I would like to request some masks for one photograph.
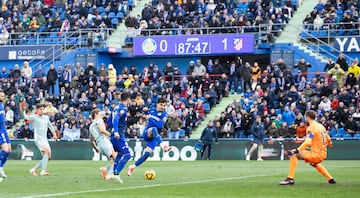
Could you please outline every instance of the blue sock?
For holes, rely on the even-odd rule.
[[[153,127],[155,128],[152,128],[152,137],[156,140],[157,144],[159,144],[163,141],[159,133],[158,132],[157,128]]]
[[[146,151],[145,152],[135,163],[135,166],[139,166],[140,165],[150,156],[150,152]]]
[[[116,172],[116,168],[118,165],[123,155],[122,154],[118,154],[114,160],[114,162],[113,171],[115,175],[118,174],[120,173],[118,172]]]
[[[123,155],[116,167],[115,166],[114,164],[114,175],[118,175],[124,167],[128,161],[129,161],[131,157],[130,153]]]
[[[3,150],[0,152],[0,168],[2,168],[8,159],[8,157],[10,153],[7,152]]]

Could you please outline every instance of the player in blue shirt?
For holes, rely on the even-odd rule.
[[[130,93],[125,92],[121,94],[121,100],[120,104],[116,107],[112,113],[111,118],[112,116],[112,126],[113,128],[111,133],[110,140],[113,145],[115,151],[118,153],[114,161],[114,170],[113,168],[114,175],[111,177],[122,184],[123,182],[120,177],[119,174],[129,160],[130,160],[131,156],[126,140],[125,136],[125,132],[127,127],[127,114],[128,110],[127,107],[130,103],[131,99],[131,97]]]
[[[135,167],[141,165],[151,154],[157,145],[160,144],[161,148],[166,152],[170,151],[171,149],[172,148],[164,143],[159,133],[164,126],[166,122],[168,116],[166,112],[165,113],[165,108],[167,104],[167,100],[164,98],[159,98],[156,105],[156,109],[151,110],[149,116],[148,122],[146,127],[143,133],[144,140],[147,141],[145,151],[141,157],[133,164],[135,165],[131,165],[128,170],[128,176],[132,176],[131,175],[135,169]]]
[[[6,162],[11,151],[11,149],[10,140],[6,129],[5,120],[5,110],[3,104],[3,102],[5,98],[5,94],[2,89],[1,91],[0,89],[0,143],[1,147],[0,156],[0,181],[2,181],[2,179],[7,177],[3,169],[3,167]]]

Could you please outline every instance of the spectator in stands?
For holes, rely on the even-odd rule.
[[[252,68],[252,80],[256,79],[257,80],[260,78],[261,74],[261,69],[257,62],[254,62],[254,66]]]
[[[23,68],[22,66],[21,72],[24,72],[26,78],[31,78],[32,76],[32,69],[29,65],[29,62],[28,61],[24,61],[23,64]]]
[[[347,132],[349,134],[352,136],[353,136],[357,133],[359,129],[358,130],[357,124],[354,120],[351,114],[350,116],[349,114],[348,119],[345,124],[344,127],[344,128]]]
[[[6,70],[6,68],[4,65],[1,69],[0,78],[0,80],[7,79],[9,78],[9,74]]]
[[[359,63],[355,62],[355,58],[353,63],[352,61],[350,68],[349,66],[348,72],[347,74],[353,73],[355,78],[358,78],[360,73],[360,68],[357,64]]]
[[[116,77],[116,69],[115,69],[113,64],[109,64],[108,67],[108,76],[107,76],[109,83],[110,88],[113,90],[115,89],[116,81],[117,80]]]
[[[301,121],[299,125],[298,127],[297,125],[296,132],[296,138],[304,138],[306,135],[306,129],[307,127],[304,121]]]
[[[340,68],[344,71],[346,71],[344,72],[348,71],[348,64],[344,56],[344,54],[340,53],[336,62],[338,65],[339,63]]]
[[[247,62],[246,61],[244,69],[242,71],[241,77],[242,76],[244,80],[244,84],[243,86],[244,90],[245,90],[251,87],[251,83],[252,71],[250,64]]]
[[[292,111],[290,109],[288,105],[286,105],[283,112],[282,113],[282,120],[287,123],[287,126],[291,125],[293,121],[294,122],[296,118],[296,117],[295,113]]]
[[[196,61],[196,66],[195,66],[193,71],[195,72],[196,76],[201,77],[203,77],[206,73],[206,67],[202,64],[200,59],[199,59],[197,60]]]
[[[46,76],[45,72],[43,70],[41,65],[39,65],[37,70],[36,70],[34,74],[34,78],[38,80],[42,80],[42,78]]]
[[[20,130],[18,134],[17,133],[17,138],[20,139],[33,139],[34,135],[34,133],[31,129],[30,130],[28,125],[25,121],[24,123],[20,128]]]
[[[15,118],[14,117],[14,113],[12,109],[8,106],[7,105],[5,109],[5,113],[6,127],[8,128],[12,127],[14,123]]]
[[[333,58],[329,58],[327,63],[324,68],[324,72],[325,72],[331,69],[335,66],[335,62],[331,59]]]
[[[178,114],[175,112],[173,113],[172,113],[166,124],[166,128],[168,129],[168,138],[173,139],[179,139],[179,136],[181,128],[183,125],[182,120],[178,118]]]
[[[301,58],[299,62],[294,65],[294,68],[298,68],[305,77],[307,77],[308,73],[308,68],[312,67],[311,66],[311,64],[305,61],[305,58]]]
[[[267,128],[266,133],[267,137],[270,138],[278,138],[278,131],[276,125],[276,123],[275,122],[271,122],[271,125]]]
[[[328,72],[328,74],[332,76],[334,79],[334,76],[337,82],[340,87],[342,86],[342,81],[343,77],[347,74],[345,72],[337,62],[334,67],[335,68],[330,69]]]
[[[223,125],[222,132],[222,137],[225,138],[233,138],[234,136],[234,127],[232,122],[231,119],[227,119],[225,124]]]
[[[321,28],[322,30],[323,24],[324,26],[324,21],[321,17],[320,14],[317,14],[316,17],[313,22],[314,30],[319,31]]]

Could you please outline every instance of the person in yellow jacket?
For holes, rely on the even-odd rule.
[[[353,73],[355,78],[357,78],[359,76],[360,72],[360,67],[356,64],[358,63],[352,62],[350,67],[348,69],[348,74]]]
[[[124,82],[124,86],[126,89],[131,85],[134,80],[135,82],[135,80],[132,74],[129,74],[128,77]]]
[[[328,74],[332,75],[333,77],[335,76],[338,83],[341,88],[343,83],[342,82],[342,81],[346,74],[344,70],[341,67],[340,69],[340,65],[336,63],[334,67],[328,71]]]
[[[116,69],[115,69],[113,64],[109,64],[108,67],[108,76],[109,86],[113,88],[115,87],[117,74],[116,73]]]

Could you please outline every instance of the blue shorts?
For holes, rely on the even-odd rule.
[[[127,142],[121,139],[117,139],[113,137],[111,137],[110,140],[113,146],[115,152],[118,152],[120,154],[130,154],[130,153]]]
[[[145,129],[143,133],[143,137],[145,141],[147,141],[146,147],[148,147],[152,149],[153,150],[154,150],[158,143],[157,143],[156,139],[152,137],[151,139],[148,135],[148,129]]]
[[[0,145],[5,144],[10,144],[10,140],[7,132],[5,131],[1,131],[0,134]]]

